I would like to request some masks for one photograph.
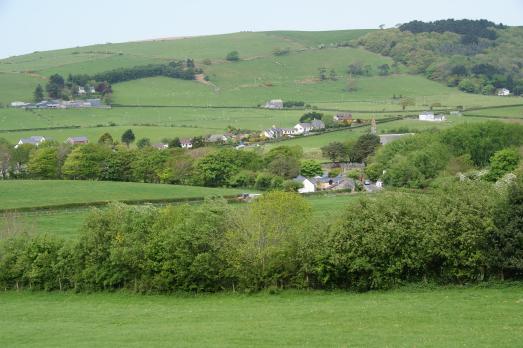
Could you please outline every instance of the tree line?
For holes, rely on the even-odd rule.
[[[460,19],[462,20],[449,19],[444,20],[439,20],[432,22],[424,22],[416,20],[400,25],[399,28],[402,31],[408,31],[416,34],[419,33],[428,33],[435,32],[439,33],[450,32],[464,35],[465,42],[477,42],[478,38],[483,38],[491,40],[495,40],[497,38],[497,34],[494,28],[502,29],[505,27],[501,24],[495,24],[495,23],[484,19],[476,20]]]
[[[115,204],[104,210],[95,209],[89,214],[78,240],[67,241],[47,235],[30,236],[22,232],[4,234],[0,242],[0,287],[7,289],[106,291],[122,289],[146,293],[183,292],[252,291],[289,288],[304,289],[350,289],[360,291],[391,288],[413,282],[448,284],[474,283],[492,279],[520,279],[523,275],[523,223],[520,216],[523,206],[523,186],[521,180],[505,190],[496,190],[493,185],[483,182],[453,183],[427,194],[390,192],[359,200],[342,208],[337,218],[316,218],[308,201],[294,193],[272,192],[247,205],[232,205],[220,200],[209,200],[198,206],[180,205],[161,208]]]
[[[69,74],[66,80],[59,74],[54,74],[50,76],[45,88],[49,98],[57,99],[61,98],[66,100],[78,96],[78,86],[84,87],[89,86],[94,88],[96,93],[104,96],[113,94],[111,84],[151,77],[164,76],[177,79],[194,80],[196,74],[202,73],[201,69],[196,67],[193,59],[186,60],[175,60],[165,64],[152,64],[127,68],[119,68],[91,75],[85,74]],[[35,102],[41,101],[45,98],[42,87],[39,83],[35,89],[33,96]]]

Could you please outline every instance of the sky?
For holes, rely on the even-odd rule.
[[[287,30],[322,30],[376,28],[382,23],[389,27],[416,19],[425,21],[450,18],[488,19],[495,22],[510,25],[523,25],[523,0],[434,0],[430,1],[416,0],[236,0],[149,0],[145,1],[129,0],[86,0],[82,1],[62,0],[0,0],[0,58],[39,51],[111,42],[123,42],[170,37],[204,35],[246,31]]]

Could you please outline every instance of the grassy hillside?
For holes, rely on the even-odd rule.
[[[356,118],[378,118],[401,114],[415,114],[438,102],[444,110],[454,109],[458,106],[473,108],[520,104],[522,98],[485,96],[465,93],[418,75],[409,75],[405,66],[398,64],[390,76],[378,76],[378,66],[384,64],[393,65],[392,59],[357,47],[338,47],[332,43],[352,42],[370,33],[376,35],[377,31],[359,30],[342,30],[321,32],[302,32],[286,31],[253,33],[249,32],[222,35],[98,45],[42,52],[0,60],[0,103],[7,104],[14,100],[30,100],[36,83],[45,84],[47,77],[55,73],[91,74],[117,68],[154,63],[163,63],[176,59],[194,58],[197,65],[203,69],[210,81],[190,81],[161,77],[148,78],[114,84],[113,102],[120,104],[149,106],[145,107],[116,107],[110,110],[50,110],[26,111],[0,108],[0,136],[16,143],[19,138],[39,134],[61,141],[72,135],[87,135],[92,142],[107,131],[115,138],[119,138],[125,129],[132,128],[138,138],[149,137],[154,144],[163,138],[186,137],[223,132],[228,125],[246,129],[259,130],[272,126],[288,127],[294,125],[304,111],[273,111],[254,108],[270,99],[301,100],[331,116],[338,110],[351,111]],[[328,141],[346,139],[346,134],[335,133],[319,137],[313,137],[292,141],[315,152]],[[350,78],[346,71],[348,64],[363,62],[372,66],[371,76],[353,77],[355,90],[347,92]],[[491,117],[522,118],[521,110],[517,108],[474,111],[469,114]],[[336,80],[319,81],[319,67],[335,71]],[[234,63],[225,61],[224,56],[232,50],[239,50],[242,61]],[[416,103],[403,112],[398,99],[393,97],[408,96]],[[289,54],[282,56],[273,55],[274,48],[289,48]],[[38,128],[69,127],[80,125],[81,129],[60,129],[26,130]],[[203,64],[204,60],[210,60],[210,65]],[[399,128],[402,124],[386,126]],[[167,108],[157,106],[177,106]]]
[[[174,342],[179,346],[243,347],[248,346],[326,347],[341,346],[361,347],[378,346],[423,346],[438,347],[461,346],[486,347],[516,347],[523,339],[523,333],[520,328],[523,317],[521,294],[523,287],[520,283],[500,288],[455,288],[432,290],[401,290],[360,294],[337,292],[333,293],[313,292],[284,292],[278,295],[203,295],[190,297],[113,294],[95,294],[7,292],[0,295],[0,306],[7,315],[0,316],[0,339],[6,346],[43,347],[110,347],[119,346],[140,347],[146,345],[150,347],[165,346],[166,342]]]
[[[10,208],[33,207],[58,205],[72,203],[87,203],[105,201],[159,199],[168,199],[198,197],[237,194],[242,190],[234,189],[208,188],[189,186],[112,182],[49,180],[19,180],[17,181],[0,181],[0,188],[1,198],[0,203],[0,209]]]

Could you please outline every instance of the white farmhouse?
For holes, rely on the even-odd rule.
[[[310,180],[305,177],[300,175],[293,180],[300,183],[304,186],[302,188],[298,189],[298,192],[301,193],[309,193],[314,192],[316,191],[316,187],[314,183]]]
[[[22,145],[27,144],[38,146],[42,143],[46,141],[46,138],[42,136],[32,136],[28,138],[21,138],[15,147],[15,149]]]
[[[181,139],[180,142],[180,146],[185,149],[191,149],[193,147],[192,140],[190,139]]]
[[[419,120],[421,121],[440,122],[446,121],[446,117],[443,115],[436,115],[432,112],[424,112],[419,115]]]
[[[305,134],[310,132],[313,128],[311,124],[312,123],[298,123],[298,124],[294,126],[294,128],[296,131],[295,135],[296,134]]]
[[[283,100],[279,99],[275,99],[277,100],[271,100],[265,104],[265,108],[270,109],[283,109],[284,105]]]
[[[510,94],[510,90],[509,90],[505,88],[502,88],[498,90],[497,93],[498,96],[509,96]]]

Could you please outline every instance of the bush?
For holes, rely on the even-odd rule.
[[[230,51],[226,56],[226,60],[229,61],[235,62],[240,60],[240,56],[238,51]]]

